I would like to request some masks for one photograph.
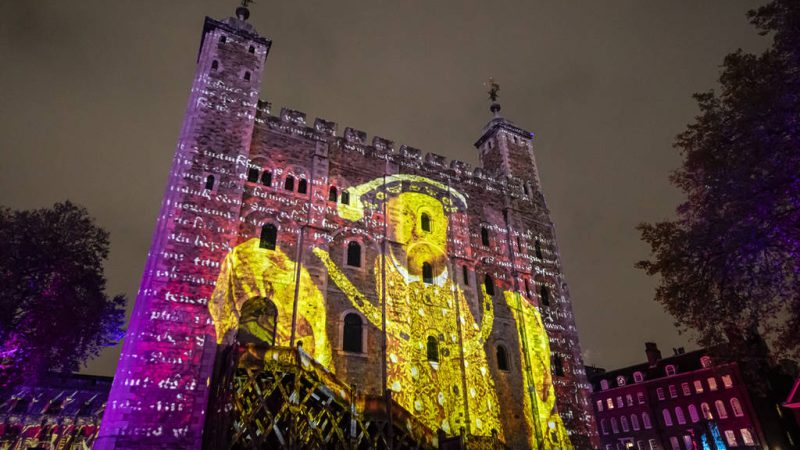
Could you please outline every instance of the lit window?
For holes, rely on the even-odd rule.
[[[667,365],[665,369],[666,373],[667,376],[671,376],[676,374],[676,367],[673,365]]]
[[[642,382],[644,378],[642,372],[636,371],[638,372],[634,372],[633,377],[635,382],[637,383]]]
[[[619,386],[625,386],[626,382],[625,381],[625,377],[621,375],[616,378],[617,384]]]
[[[484,227],[481,227],[481,241],[483,246],[488,246],[490,245],[489,238],[489,234],[488,230]]]
[[[423,282],[426,284],[432,284],[433,282],[433,269],[431,264],[427,262],[424,262],[422,266],[422,274]]]
[[[670,397],[672,398],[676,398],[677,396],[677,387],[674,385],[670,385],[669,388]]]
[[[697,409],[695,405],[689,405],[688,409],[691,421],[694,423],[698,422],[700,419]]]
[[[332,202],[336,202],[338,199],[338,194],[337,189],[334,185],[329,188],[329,192],[328,201]]]
[[[744,415],[741,405],[739,401],[736,397],[735,397],[730,400],[731,406],[733,413],[736,417],[740,417]]]
[[[732,377],[729,375],[724,375],[721,377],[723,385],[726,389],[728,388],[732,388],[733,386]]]
[[[704,368],[710,368],[711,366],[711,358],[708,356],[704,356],[700,358],[701,366]]]
[[[271,187],[272,183],[272,174],[270,171],[266,171],[262,174],[261,179],[261,183],[265,186]]]
[[[262,227],[260,238],[260,248],[265,249],[273,250],[276,248],[277,234],[277,228],[272,224],[267,224]]]
[[[714,377],[711,377],[707,379],[710,391],[716,391],[718,388],[716,380]]]
[[[659,400],[664,400],[665,398],[665,392],[663,388],[657,388],[657,396]]]
[[[606,380],[601,380],[600,385],[601,386],[601,390],[606,390],[609,388],[608,381]]]
[[[631,425],[634,431],[639,431],[640,429],[640,425],[638,417],[635,413],[630,416],[631,424]]]
[[[350,201],[350,196],[348,191],[342,191],[341,194],[340,201],[342,204],[349,205]]]
[[[507,353],[505,347],[501,345],[498,345],[496,350],[497,360],[498,369],[504,371],[508,371],[509,367]],[[598,402],[601,407],[602,407],[602,403]]]
[[[286,177],[284,185],[284,189],[289,191],[293,191],[294,189],[294,177],[290,175]]]
[[[684,396],[688,396],[691,395],[691,389],[689,383],[682,383],[681,388],[682,386],[682,391]]]
[[[626,416],[622,416],[620,419],[620,423],[623,431],[626,432],[627,432],[630,430],[628,420]]]
[[[694,388],[696,393],[703,393],[704,391],[703,387],[702,382],[701,380],[697,380],[695,381],[694,382]]]
[[[637,399],[639,404],[644,404],[645,402],[645,396],[643,392],[638,392],[637,395]]]
[[[664,423],[667,426],[672,426],[673,424],[671,415],[669,410],[665,408],[662,412]]]
[[[598,412],[602,412],[603,410],[603,404],[602,400],[597,400],[596,404]]]
[[[247,174],[247,181],[250,182],[258,182],[259,178],[259,170],[254,168],[249,168]]]
[[[355,313],[349,313],[344,317],[343,332],[343,337],[342,350],[346,352],[357,353],[363,353],[363,322],[360,316]]]
[[[740,430],[744,444],[747,446],[752,446],[755,444],[751,433],[749,429],[744,429],[744,428]]]
[[[487,274],[484,279],[484,285],[486,292],[487,295],[493,296],[495,293],[494,285],[493,280],[491,276]]]
[[[714,418],[708,403],[703,403],[701,404],[701,408],[702,414],[705,419],[712,420]]]
[[[649,414],[647,412],[643,412],[642,415],[642,420],[643,426],[647,429],[653,428],[652,427],[652,425]]]
[[[549,291],[546,286],[542,285],[540,290],[540,294],[541,304],[545,306],[549,306],[550,304],[550,295]]]
[[[434,336],[428,336],[427,341],[427,357],[428,361],[434,362],[438,362],[439,360],[438,346],[438,342]]]
[[[298,183],[298,193],[302,194],[306,194],[307,192],[307,181],[305,178],[301,178]]]
[[[718,400],[716,401],[715,402],[715,407],[717,411],[719,419],[724,419],[728,417],[727,411],[724,403],[722,400]]]
[[[359,243],[355,241],[351,241],[348,245],[347,250],[347,265],[353,267],[361,267],[361,247]]]
[[[208,175],[206,179],[205,186],[205,190],[213,190],[214,187],[215,179],[213,175]]]
[[[729,446],[732,447],[738,446],[738,445],[735,433],[733,430],[726,430],[725,433],[726,440]]]
[[[685,450],[694,450],[694,444],[691,436],[689,435],[685,435],[683,436],[684,446]]]
[[[685,424],[686,422],[685,416],[681,407],[675,407],[675,413],[676,419],[679,424]]]
[[[613,399],[610,397],[606,399],[606,403],[609,410],[614,409],[614,406]]]
[[[469,274],[468,269],[466,265],[465,265],[463,266],[462,267],[462,272],[463,282],[465,286],[469,286]]]
[[[422,231],[429,232],[431,231],[431,225],[430,216],[426,213],[422,213],[420,223]]]

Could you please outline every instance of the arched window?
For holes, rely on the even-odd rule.
[[[700,420],[699,415],[697,409],[695,405],[689,405],[688,408],[689,413],[692,423],[696,423]]]
[[[667,376],[671,376],[676,374],[676,367],[673,365],[668,365],[665,367],[665,371]]]
[[[294,191],[294,177],[290,175],[285,178],[284,188],[285,190]]]
[[[258,182],[260,173],[258,169],[254,168],[249,168],[247,172],[247,181],[250,182]]]
[[[469,286],[469,274],[468,269],[466,265],[462,265],[462,270],[463,282],[465,286]]]
[[[213,175],[208,175],[206,179],[205,186],[205,190],[211,190],[214,188],[215,178]]]
[[[249,343],[274,345],[275,339],[278,310],[274,303],[269,299],[261,297],[257,297],[248,300],[242,304],[241,309],[236,340],[244,344]]]
[[[276,246],[277,236],[277,228],[272,224],[267,224],[262,227],[260,238],[260,248],[272,250],[275,250]]]
[[[685,424],[686,422],[685,416],[683,411],[681,407],[677,406],[679,407],[675,407],[675,413],[676,419],[679,424]]]
[[[603,418],[602,420],[601,418],[601,429],[603,434],[606,435],[608,434],[607,423],[607,419]]]
[[[484,285],[486,292],[487,295],[492,296],[496,293],[495,292],[493,280],[491,276],[487,274],[486,273],[484,280]]]
[[[642,382],[644,378],[642,372],[636,371],[633,375],[634,382],[638,383]]]
[[[727,411],[724,403],[722,400],[718,400],[716,401],[715,402],[715,407],[717,411],[719,419],[723,419],[728,417]]]
[[[751,433],[749,429],[745,428],[740,429],[740,433],[741,431],[743,441],[746,446],[753,446],[754,444],[754,440]]]
[[[359,243],[355,241],[348,242],[347,253],[347,265],[354,267],[361,267],[361,247]]]
[[[272,183],[272,175],[271,171],[264,171],[262,175],[261,176],[261,183],[265,186],[271,187]]]
[[[739,401],[736,397],[733,397],[730,401],[733,413],[736,417],[740,417],[744,415],[743,412],[741,405]]]
[[[632,427],[634,431],[639,431],[640,429],[640,425],[638,417],[636,414],[631,414],[630,418],[631,424]]]
[[[218,70],[219,64],[217,60],[213,60],[212,62],[211,69],[215,71]]]
[[[648,429],[652,428],[652,424],[648,413],[643,411],[642,416],[642,420],[643,426],[647,429]]]
[[[629,429],[629,425],[628,420],[626,416],[621,416],[620,418],[620,422],[622,429],[624,432],[628,432],[630,428]]]
[[[430,216],[426,213],[422,213],[421,216],[420,223],[421,221],[421,229],[426,232],[430,232],[431,230]]]
[[[300,178],[300,179],[298,183],[298,193],[302,194],[306,194],[307,192],[307,180],[304,178]]]
[[[439,360],[438,342],[436,338],[432,336],[428,336],[427,341],[427,357],[428,361],[436,362],[440,361]]]
[[[552,364],[553,374],[557,376],[564,376],[564,372],[563,363],[560,357],[559,356],[554,354],[552,358]]]
[[[488,229],[482,226],[481,229],[481,241],[483,246],[488,246],[490,245],[489,238],[489,234]]]
[[[331,186],[329,189],[328,201],[332,202],[336,202],[338,199],[338,194],[337,189],[335,186]]]
[[[342,204],[349,205],[350,201],[350,196],[348,191],[342,191],[341,194],[340,200]]]
[[[496,350],[497,360],[498,369],[504,371],[508,371],[509,369],[508,359],[507,352],[504,346],[498,345]]]
[[[671,415],[669,409],[663,409],[662,412],[664,423],[667,426],[672,426],[673,424]]]
[[[710,368],[712,362],[710,357],[706,355],[701,357],[700,361],[703,368]]]
[[[357,353],[363,353],[363,322],[360,316],[355,313],[349,313],[344,317],[343,330],[342,350],[346,352]]]
[[[250,81],[251,79],[251,73],[249,71],[245,71],[244,75],[243,77],[245,81]]]
[[[539,260],[543,259],[541,244],[539,240],[536,240],[535,243],[535,255]]]
[[[422,266],[422,274],[423,282],[427,284],[432,284],[433,282],[433,269],[431,264],[427,262],[424,262]]]
[[[550,304],[550,298],[549,291],[546,286],[542,285],[540,291],[540,296],[541,304],[545,306],[549,306]]]
[[[711,420],[714,418],[708,403],[703,402],[701,405],[702,416],[706,419]]]
[[[612,431],[614,434],[619,433],[619,430],[616,418],[612,417],[611,420],[611,425]]]

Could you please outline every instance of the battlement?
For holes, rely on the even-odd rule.
[[[314,119],[313,126],[308,125],[307,113],[285,107],[281,108],[278,115],[272,115],[272,105],[269,101],[259,100],[257,109],[256,124],[272,130],[303,138],[335,145],[347,151],[352,151],[364,156],[392,162],[402,166],[411,166],[424,171],[429,171],[449,178],[454,183],[462,183],[477,184],[506,193],[515,198],[526,198],[523,187],[523,181],[514,177],[499,176],[481,167],[474,167],[469,163],[458,160],[449,160],[445,156],[430,152],[424,152],[417,148],[403,144],[397,148],[394,141],[376,135],[370,140],[367,132],[351,127],[345,127],[342,136],[338,136],[338,126],[337,122],[318,117]]]

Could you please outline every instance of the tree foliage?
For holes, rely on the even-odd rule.
[[[109,252],[109,234],[96,225],[85,209],[68,202],[54,204],[53,208],[25,211],[15,211],[0,207],[0,309],[0,388],[22,380],[31,381],[46,371],[76,371],[86,360],[97,355],[103,347],[114,345],[122,336],[125,300],[123,296],[107,297],[105,293],[106,280],[103,274],[103,263]]]
[[[671,182],[684,192],[686,199],[677,209],[677,219],[638,226],[643,238],[652,248],[652,259],[636,264],[649,274],[661,276],[655,297],[675,318],[679,326],[699,332],[700,344],[708,346],[723,343],[735,334],[756,330],[783,356],[798,356],[800,345],[800,206],[800,2],[796,0],[776,0],[747,14],[761,34],[773,38],[772,45],[759,56],[738,51],[725,57],[719,82],[719,92],[712,91],[695,95],[700,113],[676,139],[675,146],[683,155],[683,165],[671,175]]]

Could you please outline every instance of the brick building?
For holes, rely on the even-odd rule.
[[[284,108],[273,114],[270,103],[259,99],[262,74],[271,44],[246,21],[250,11],[241,6],[236,16],[220,21],[206,18],[192,91],[153,240],[96,448],[299,447],[344,442],[356,448],[429,447],[593,448],[597,439],[570,301],[534,155],[533,134],[502,118],[493,88],[490,119],[475,142],[482,166],[478,168],[374,136],[322,119],[309,122],[304,113]]]
[[[646,343],[647,362],[624,368],[610,371],[594,368],[587,368],[593,388],[592,399],[603,449],[627,448],[679,450],[737,448],[795,448],[793,433],[798,433],[796,428],[788,429],[783,426],[784,415],[780,405],[769,392],[753,394],[737,362],[716,362],[704,349],[686,353],[677,348],[673,357],[663,358],[655,343]],[[776,388],[777,377],[764,373],[764,377],[770,376],[768,391]]]

